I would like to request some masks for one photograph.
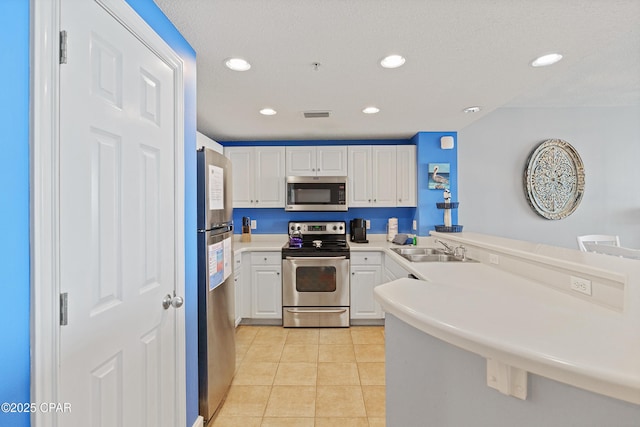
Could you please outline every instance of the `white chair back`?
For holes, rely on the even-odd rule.
[[[584,244],[587,243],[599,245],[617,246],[619,248],[620,244],[619,236],[615,235],[597,235],[585,235],[577,237],[577,242],[580,250],[586,252],[587,250]]]

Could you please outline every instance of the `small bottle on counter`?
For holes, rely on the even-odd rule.
[[[417,235],[413,235],[413,243],[412,241],[413,246],[417,246]]]

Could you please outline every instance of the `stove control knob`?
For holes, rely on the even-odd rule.
[[[298,225],[297,230],[301,230],[301,227],[299,226]]]
[[[333,228],[334,232],[335,231],[337,230],[337,226],[334,225]]]

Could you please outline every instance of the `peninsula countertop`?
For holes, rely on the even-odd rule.
[[[640,271],[637,261],[598,257],[593,267],[591,253],[586,256],[576,251],[549,247],[548,252],[541,245],[525,244],[501,246],[501,252],[522,251],[537,263],[548,256],[550,270],[563,259],[570,264],[586,261],[584,268],[600,268],[607,264],[617,274],[626,274],[625,305],[621,311],[594,304],[585,299],[577,298],[516,274],[500,270],[488,264],[478,263],[426,263],[416,267],[427,280],[401,279],[375,287],[375,297],[385,311],[423,332],[469,351],[545,377],[640,405],[640,331],[637,302]],[[473,235],[471,240],[482,241],[482,236]],[[501,241],[487,237],[491,245]]]

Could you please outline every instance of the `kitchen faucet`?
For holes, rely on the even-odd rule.
[[[445,242],[438,239],[435,239],[435,243],[439,243],[441,244],[446,248],[445,251],[446,254],[454,254],[455,250]]]
[[[438,239],[435,239],[435,243],[439,243],[443,245],[446,249],[445,250],[445,254],[454,255],[452,256],[460,258],[463,260],[467,259],[466,258],[466,248],[462,245],[456,246],[458,247],[453,248],[448,244],[445,242]],[[461,254],[460,256],[459,252],[460,250]]]

